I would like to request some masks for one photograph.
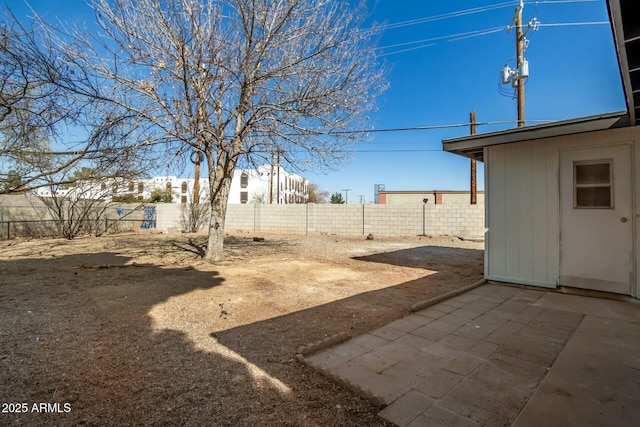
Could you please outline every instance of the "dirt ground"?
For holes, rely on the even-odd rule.
[[[201,261],[205,235],[142,233],[91,238],[0,241],[0,425],[269,425],[324,426],[387,425],[371,404],[294,359],[297,348],[343,331],[356,336],[408,314],[411,304],[473,283],[482,278],[483,244],[446,237],[378,238],[368,241],[361,237],[265,235],[265,242],[254,242],[250,234],[229,235],[226,240],[226,262],[214,265]]]

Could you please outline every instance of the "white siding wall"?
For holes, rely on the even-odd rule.
[[[485,222],[487,230],[486,240],[485,275],[488,279],[540,286],[554,287],[558,285],[560,265],[559,192],[559,153],[562,149],[600,146],[608,144],[634,141],[633,151],[637,151],[640,128],[634,127],[516,143],[485,148],[485,188],[487,200]],[[635,174],[636,213],[640,212],[639,175]],[[636,248],[640,247],[640,234],[636,223]],[[636,278],[640,272],[640,263],[636,254]],[[640,160],[636,154],[636,171],[640,173]]]

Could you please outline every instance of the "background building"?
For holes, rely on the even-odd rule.
[[[449,205],[470,205],[470,191],[464,191],[437,190],[419,191],[394,191],[378,190],[377,199],[377,204],[402,204],[423,203],[424,199],[428,199],[428,203],[438,205],[442,204]],[[484,204],[485,195],[483,191],[477,191],[477,204]]]
[[[298,175],[289,173],[281,167],[275,166],[265,165],[254,169],[236,170],[231,185],[229,199],[229,204],[261,203],[270,204],[286,204],[305,203],[309,200],[308,181],[304,178]]]
[[[156,190],[165,191],[171,195],[171,203],[192,203],[194,178],[179,178],[175,176],[158,176],[147,179],[128,180],[124,178],[111,178],[100,181],[79,180],[74,187],[67,189],[57,189],[56,194],[60,197],[68,197],[74,199],[103,199],[107,201],[119,200],[132,202],[149,200]],[[283,204],[304,203],[308,202],[308,181],[301,176],[289,173],[281,167],[274,167],[272,177],[272,168],[268,164],[255,169],[236,169],[232,180],[228,202],[230,204],[263,203]],[[208,178],[201,178],[200,183],[200,197],[201,203],[209,200]],[[51,189],[43,187],[35,191],[39,197],[52,197]]]

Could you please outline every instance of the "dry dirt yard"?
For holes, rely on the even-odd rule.
[[[408,314],[411,304],[473,283],[482,278],[483,244],[450,237],[378,238],[368,241],[361,237],[265,235],[265,242],[254,242],[250,234],[236,234],[226,237],[226,262],[214,265],[201,261],[205,235],[142,233],[93,238],[0,241],[0,425],[213,425],[324,426],[387,425],[371,404],[294,359],[297,348],[343,331],[356,336]]]

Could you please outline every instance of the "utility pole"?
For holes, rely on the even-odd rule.
[[[473,205],[477,204],[477,167],[475,159],[470,159],[470,203]],[[476,113],[474,109],[470,114],[470,135],[476,135]]]
[[[516,69],[518,70],[517,83],[517,100],[518,122],[518,127],[525,127],[525,106],[524,83],[524,78],[521,71],[524,63],[524,36],[522,28],[522,16],[524,4],[523,0],[521,0],[519,5],[516,9],[515,23],[516,31],[515,30],[516,38]]]
[[[203,143],[198,135],[197,145],[195,153],[194,166],[194,175],[193,194],[192,205],[199,205],[200,181],[200,165],[202,157],[201,147]],[[199,100],[200,100],[197,112],[199,127],[201,127],[204,120],[205,113],[202,99],[204,99],[203,90],[203,80],[206,76],[202,75],[198,78],[199,82],[198,84]]]
[[[348,192],[352,190],[350,189],[343,189],[341,190],[345,192],[345,204],[348,204]]]
[[[515,26],[516,46],[516,65],[515,69],[511,69],[508,62],[501,71],[502,81],[503,84],[510,84],[517,91],[517,103],[518,127],[525,127],[525,100],[524,85],[525,79],[529,77],[529,67],[528,62],[523,55],[528,43],[526,36],[530,29],[537,31],[540,26],[540,22],[534,17],[528,24],[524,30],[522,20],[523,15],[524,1],[520,0],[519,6],[515,10],[515,15],[511,23],[507,28],[507,33]]]
[[[277,155],[277,187],[276,191],[277,197],[277,204],[280,204],[280,153],[278,150]]]
[[[274,164],[274,155],[272,151],[271,156],[271,164],[269,188],[269,204],[272,204],[273,194],[273,184]]]
[[[199,197],[200,187],[199,183],[200,177],[200,167],[201,153],[198,148],[195,152],[195,157],[194,162],[195,166],[194,173],[193,196],[192,203],[194,205],[199,205]]]

